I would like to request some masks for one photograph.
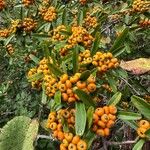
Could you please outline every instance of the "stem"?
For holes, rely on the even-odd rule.
[[[38,135],[37,137],[37,141],[39,138],[52,140],[54,141],[55,140],[51,137],[53,136],[48,135],[50,136],[44,135]]]
[[[118,142],[111,142],[107,141],[107,144],[110,145],[120,145],[129,144],[133,144],[137,142],[136,140],[132,141],[128,141]]]

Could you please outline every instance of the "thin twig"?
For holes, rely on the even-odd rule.
[[[51,137],[53,136],[42,135],[38,135],[37,137],[37,141],[39,138],[46,139],[55,140]]]
[[[120,145],[129,144],[133,144],[137,142],[135,139],[134,141],[130,141],[118,142],[111,142],[107,141],[107,144],[110,145]]]

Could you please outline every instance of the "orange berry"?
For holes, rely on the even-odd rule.
[[[103,128],[105,128],[105,123],[104,122],[100,120],[99,122],[98,120],[98,125]]]
[[[71,103],[76,101],[76,98],[73,96],[72,96],[68,98],[68,102]]]
[[[106,65],[102,65],[101,67],[101,71],[106,72],[107,70],[107,66]]]
[[[48,117],[48,122],[51,123],[55,121],[55,116],[54,115],[50,115],[49,119]]]
[[[75,109],[71,109],[70,114],[73,116],[75,116]]]
[[[110,69],[114,67],[114,63],[110,62],[108,65],[109,70]]]
[[[95,114],[99,115],[97,116],[102,116],[104,113],[104,109],[102,108],[98,108],[95,110]]]
[[[62,144],[60,144],[60,150],[67,150],[67,148]]]
[[[68,89],[70,89],[72,86],[72,84],[70,80],[67,80],[65,84]]]
[[[58,135],[57,135],[59,140],[62,141],[64,138],[64,133],[62,131],[58,131]]]
[[[92,128],[93,131],[96,132],[98,128],[98,126],[94,124]]]
[[[65,74],[60,77],[60,81],[63,83],[66,82],[67,78],[68,80],[68,76],[69,75]]]
[[[59,123],[57,126],[57,130],[60,131],[62,130],[62,124]]]
[[[57,128],[57,124],[58,123],[54,122],[52,123],[51,123],[49,127],[50,127],[51,130],[56,130]]]
[[[63,117],[65,118],[69,118],[70,116],[70,115],[69,111],[65,110],[63,112]]]
[[[55,137],[55,139],[58,135],[58,131],[57,130],[53,131],[53,135],[52,133],[53,137]]]
[[[150,123],[146,120],[140,120],[139,125],[139,127],[143,128],[148,129],[150,128]]]
[[[71,89],[67,89],[67,93],[69,96],[73,96],[73,90]]]
[[[107,123],[109,120],[109,116],[106,114],[104,114],[101,116],[101,120],[105,123]]]
[[[88,84],[89,83],[95,83],[96,80],[95,77],[91,76],[87,79]]]
[[[110,131],[109,128],[105,128],[104,130],[104,134],[105,136],[109,136],[110,135]]]
[[[93,121],[94,123],[98,123],[99,119],[98,115],[95,113],[93,115]]]
[[[103,107],[105,114],[109,114],[109,107],[107,106],[105,106]]]
[[[112,53],[108,52],[106,54],[107,58],[112,58],[113,57]]]
[[[115,122],[113,120],[109,120],[106,126],[108,127],[106,128],[111,128],[114,124]]]
[[[71,133],[64,133],[64,135],[65,139],[69,142],[71,142],[73,138],[73,134]]]
[[[104,136],[105,134],[103,129],[98,129],[96,132],[96,134],[100,136]]]
[[[71,143],[70,143],[68,147],[68,150],[77,150],[77,148],[75,144]]]
[[[77,144],[80,140],[80,136],[77,135],[73,137],[72,142],[73,144]]]
[[[148,130],[146,129],[141,127],[137,129],[137,131],[138,135],[142,138],[145,138],[146,137],[145,132]]]
[[[77,76],[72,77],[70,79],[71,83],[76,83],[79,79],[79,77]]]
[[[73,123],[74,125],[75,121],[75,117],[71,116],[73,117],[70,118],[72,124]]]
[[[87,145],[85,141],[81,140],[77,143],[77,149],[80,150],[87,150]]]
[[[61,84],[59,87],[59,89],[61,92],[65,92],[66,90],[66,85],[65,84]]]
[[[68,99],[68,94],[66,93],[62,93],[62,97],[64,101],[67,101]]]
[[[111,114],[108,114],[110,120],[116,121],[114,120],[116,120],[116,116]]]
[[[93,83],[89,83],[91,84],[88,84],[87,88],[89,92],[94,92],[96,89],[96,85]]]
[[[117,113],[117,108],[115,106],[111,105],[109,107],[109,112],[114,115],[115,114]]]
[[[69,143],[66,139],[63,139],[62,144],[66,147],[68,147]]]
[[[76,84],[79,89],[82,89],[86,88],[86,82],[84,82],[78,81]]]
[[[111,62],[115,64],[116,62],[117,64],[118,60],[117,58],[113,58],[112,57]]]

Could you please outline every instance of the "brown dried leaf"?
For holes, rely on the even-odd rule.
[[[138,58],[140,59],[130,60],[132,61],[128,61],[124,62],[126,61],[121,61],[120,66],[122,68],[128,71],[130,71],[134,74],[138,75],[146,73],[150,71],[150,59],[148,58]]]

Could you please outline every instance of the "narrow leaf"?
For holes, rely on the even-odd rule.
[[[130,120],[122,120],[132,128],[135,130],[139,127],[138,126],[137,122]]]
[[[99,46],[100,39],[100,35],[101,34],[97,33],[94,41],[93,44],[91,51],[92,56],[95,55],[98,50]]]
[[[78,47],[75,47],[74,51],[73,49],[73,59],[72,57],[73,61],[73,73],[79,72],[78,71],[78,55],[79,51],[78,53]]]
[[[144,139],[140,139],[134,146],[132,150],[142,150],[143,144],[144,146],[145,140]]]
[[[88,79],[91,73],[89,70],[87,70],[83,72],[80,77],[80,80],[84,81]]]
[[[56,105],[60,105],[61,103],[61,92],[59,91],[57,91],[54,96],[54,100],[56,104]]]
[[[76,135],[82,136],[84,132],[86,124],[86,112],[84,103],[78,102],[75,104],[76,111],[75,116],[75,127]]]
[[[110,52],[113,52],[121,46],[125,40],[128,34],[129,30],[128,28],[125,28],[123,32],[121,34],[115,41],[111,49],[110,48]]]
[[[41,103],[45,105],[47,102],[47,97],[44,84],[42,86],[42,99]]]
[[[62,15],[62,25],[67,25],[67,10],[65,8]]]
[[[116,92],[108,102],[108,105],[115,105],[120,102],[122,95],[122,93],[121,92],[117,92],[117,94]]]
[[[83,11],[82,10],[78,13],[77,22],[78,26],[82,26],[83,20]]]
[[[39,60],[35,55],[31,54],[29,56],[31,59],[32,60],[37,64],[39,64]]]
[[[28,77],[28,81],[31,82],[38,80],[43,78],[43,74],[41,73],[37,73],[35,74],[30,77]]]
[[[143,99],[137,96],[132,96],[131,99],[131,101],[133,104],[140,112],[142,114],[147,118],[150,119],[150,104],[149,104]]]
[[[92,124],[93,119],[94,107],[92,106],[90,106],[87,111],[87,125],[89,130]]]
[[[141,114],[131,112],[119,111],[118,114],[118,118],[124,120],[138,120],[142,118]]]
[[[148,138],[150,139],[150,129],[148,129],[145,133]]]
[[[85,92],[79,89],[78,89],[76,90],[75,91],[75,92],[80,99],[82,101],[83,101],[84,104],[88,106],[93,106],[94,108],[95,104],[92,99],[90,95],[89,95]]]

